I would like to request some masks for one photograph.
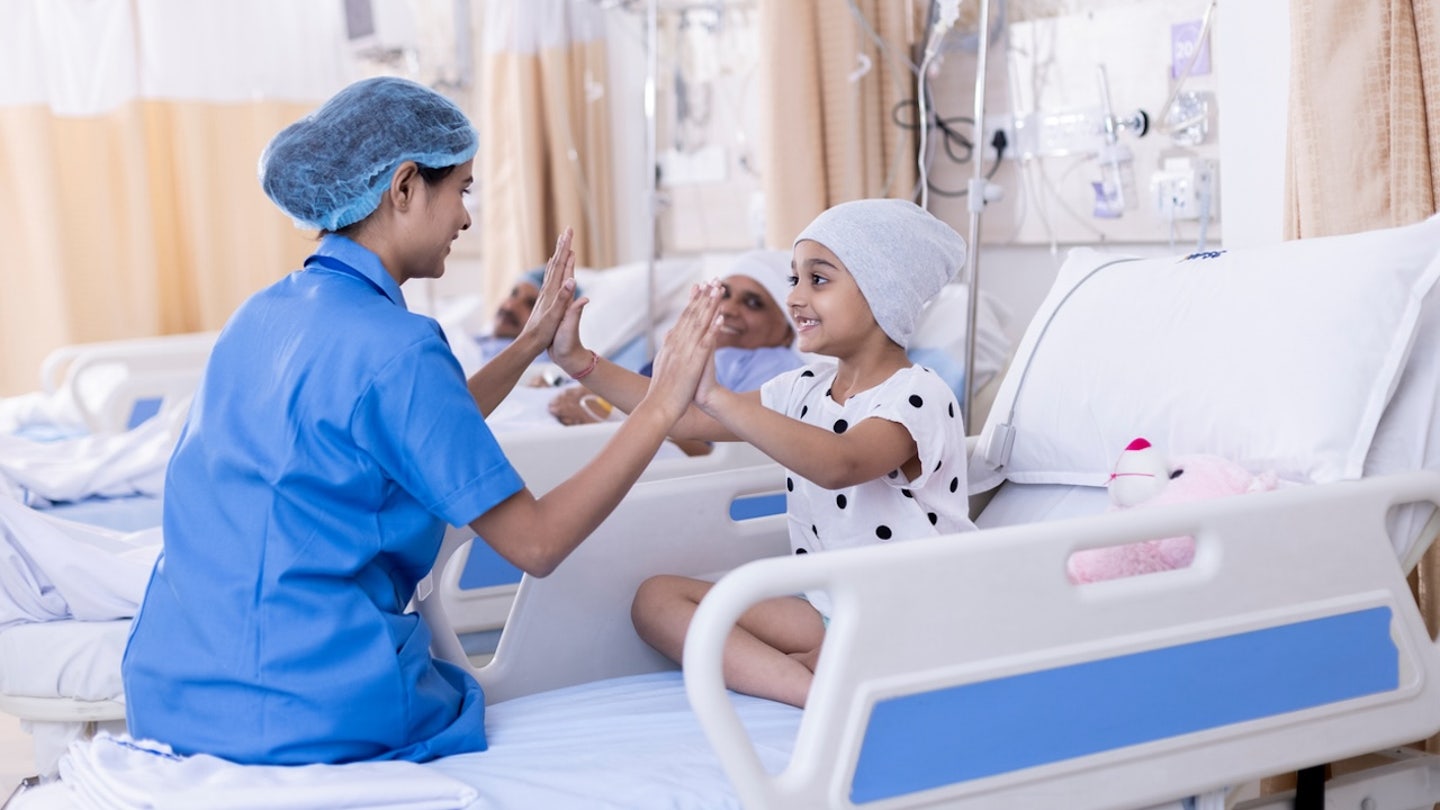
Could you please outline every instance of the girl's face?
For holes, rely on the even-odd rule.
[[[725,278],[722,282],[724,293],[720,311],[722,322],[717,334],[717,344],[722,347],[749,349],[783,346],[789,344],[790,326],[783,309],[784,303],[774,301],[763,285],[749,276],[736,274]]]
[[[473,181],[473,160],[456,166],[438,182],[431,184],[416,176],[419,192],[417,215],[410,218],[411,236],[409,243],[411,249],[403,277],[408,278],[439,278],[445,272],[445,260],[460,232],[470,227],[471,219],[465,203]]]
[[[791,315],[797,329],[797,350],[840,358],[849,357],[880,330],[863,295],[851,274],[830,250],[811,240],[803,240],[794,247],[792,264],[793,288],[788,300]]]

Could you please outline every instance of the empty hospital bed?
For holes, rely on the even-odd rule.
[[[782,516],[734,520],[733,504],[778,491],[783,473],[770,464],[643,483],[554,575],[522,582],[495,657],[475,674],[487,687],[491,751],[442,759],[424,767],[468,786],[465,807],[1179,807],[1186,796],[1214,802],[1226,789],[1271,774],[1402,745],[1440,730],[1440,659],[1404,578],[1435,534],[1440,482],[1440,431],[1433,430],[1440,380],[1440,303],[1433,289],[1440,265],[1440,219],[1405,228],[1245,251],[1119,263],[1085,250],[1074,252],[1023,340],[972,453],[972,486],[994,488],[976,533],[801,557],[787,556]],[[734,619],[754,600],[813,588],[829,590],[837,607],[806,711],[727,693],[720,682],[719,649]],[[1299,486],[1217,500],[1106,514],[1105,481],[1119,447],[1140,434],[1175,453],[1208,451],[1277,470]],[[683,676],[640,643],[629,626],[628,603],[638,581],[660,571],[720,576],[692,625]],[[1082,585],[1067,581],[1064,562],[1073,551],[1178,534],[1197,538],[1196,559],[1185,569]],[[1438,798],[1434,757],[1414,754],[1331,781],[1332,807],[1429,808]],[[433,589],[419,606],[434,628],[437,655],[468,662]],[[73,806],[64,781],[22,796],[21,808]],[[467,537],[450,533],[434,578]],[[1261,797],[1241,807],[1278,806],[1286,797]]]

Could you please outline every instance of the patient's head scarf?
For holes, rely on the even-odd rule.
[[[879,326],[894,342],[907,349],[924,306],[954,277],[966,258],[966,242],[955,230],[912,202],[898,199],[863,199],[836,205],[817,216],[794,241],[812,240],[826,247],[839,258],[856,282]]]
[[[463,163],[476,155],[478,134],[458,106],[442,95],[416,82],[394,77],[378,77],[355,82],[335,95],[317,110],[284,129],[273,138],[260,157],[259,174],[265,193],[300,226],[333,232],[363,219],[376,209],[398,166],[408,160],[429,168],[443,168]]]
[[[791,257],[789,253],[777,250],[752,250],[738,256],[728,270],[726,275],[742,275],[752,278],[760,284],[772,298],[778,307],[788,316],[788,308],[786,302],[792,287],[790,281],[791,271],[790,267]]]

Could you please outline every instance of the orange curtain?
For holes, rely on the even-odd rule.
[[[915,80],[908,67],[912,44],[919,36],[913,3],[888,0],[857,0],[855,6],[885,47],[883,52],[844,0],[788,0],[759,3],[760,72],[758,86],[762,88],[762,118],[765,130],[762,172],[766,206],[766,242],[773,247],[788,249],[795,235],[816,215],[834,204],[858,198],[884,196],[910,198],[919,173],[915,166],[915,132],[893,125],[891,113],[902,100],[914,100]]]
[[[1412,223],[1435,213],[1440,183],[1440,4],[1435,0],[1372,0],[1368,2],[1336,2],[1332,0],[1291,0],[1292,47],[1288,137],[1286,236],[1292,238],[1333,235]]]
[[[610,201],[612,185],[610,122],[604,88],[607,81],[607,50],[599,8],[583,0],[495,0],[486,6],[483,22],[486,44],[481,66],[481,148],[476,170],[481,200],[480,226],[486,271],[485,300],[501,300],[519,272],[543,263],[553,250],[556,237],[565,226],[574,226],[577,264],[602,268],[615,264],[614,217]]]
[[[233,105],[134,100],[104,114],[84,117],[60,116],[41,106],[0,108],[0,185],[10,203],[10,215],[0,218],[0,267],[4,267],[6,292],[0,299],[0,396],[35,390],[40,361],[49,350],[71,343],[216,329],[245,296],[299,263],[308,252],[309,240],[266,200],[255,179],[257,156],[272,133],[307,110],[307,105],[264,103]]]

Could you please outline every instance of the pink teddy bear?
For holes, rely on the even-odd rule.
[[[1214,455],[1190,455],[1167,459],[1145,438],[1136,438],[1129,444],[1119,458],[1107,484],[1113,511],[1144,505],[1157,505],[1276,489],[1279,478],[1272,472],[1253,474],[1235,462]],[[1188,535],[1163,538],[1074,552],[1067,563],[1067,574],[1072,582],[1083,583],[1187,567],[1194,558],[1194,539]]]

